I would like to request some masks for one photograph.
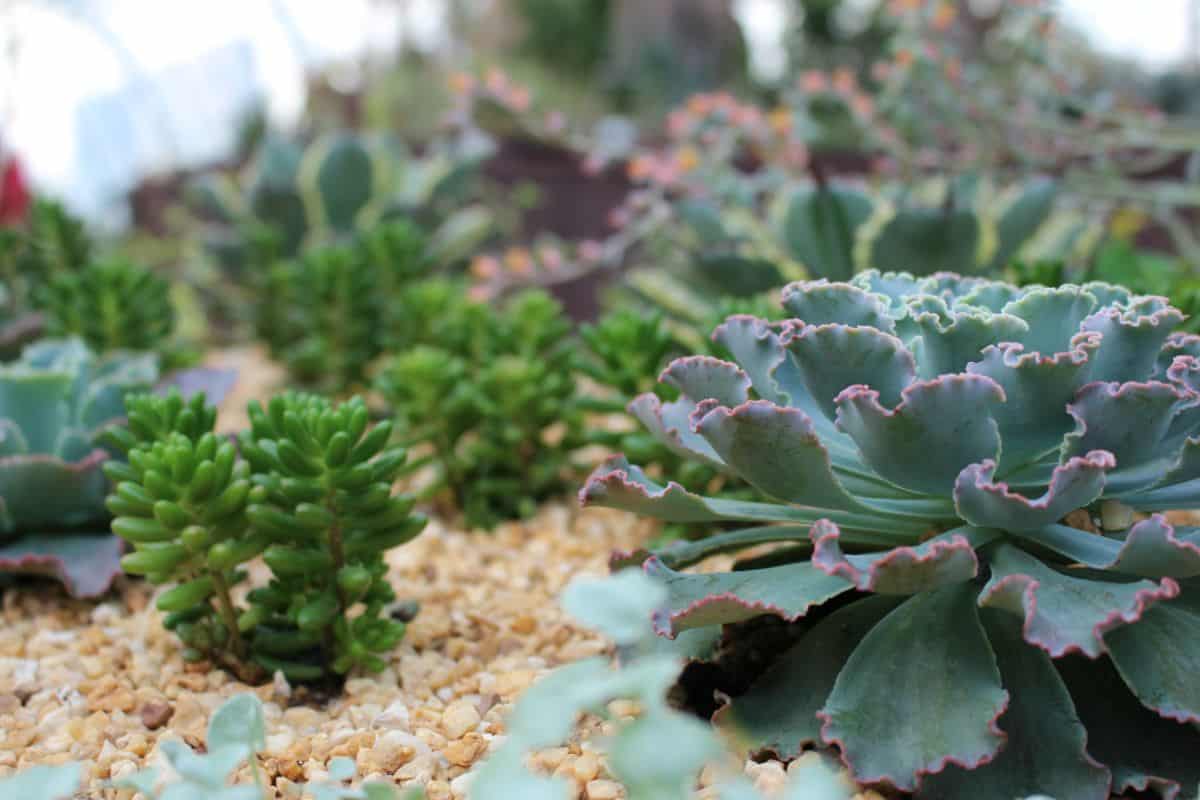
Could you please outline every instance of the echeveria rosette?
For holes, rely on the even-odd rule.
[[[103,357],[96,356],[80,339],[42,340],[26,347],[19,360],[0,366],[0,571],[45,574],[58,578],[74,596],[91,597],[104,593],[120,570],[121,541],[108,531],[110,516],[103,503],[110,486],[101,468],[115,453],[105,437],[125,420],[125,396],[153,389],[159,380],[159,361],[153,353],[119,352]],[[227,371],[198,368],[174,374],[161,386],[175,385],[187,392],[204,391],[217,400],[229,390],[233,376]]]
[[[1165,796],[1197,787],[1200,698],[1200,528],[1174,525],[1158,512],[1200,507],[1200,338],[1176,333],[1184,316],[1165,301],[1104,284],[1019,288],[983,279],[865,272],[845,283],[811,282],[787,286],[782,303],[793,318],[779,323],[732,316],[713,334],[738,363],[697,356],[676,360],[666,372],[681,398],[669,404],[647,396],[638,415],[667,446],[740,477],[762,492],[761,503],[700,497],[671,481],[662,486],[619,455],[597,470],[581,493],[582,500],[687,523],[738,521],[751,527],[667,547],[645,564],[670,590],[654,624],[664,635],[771,614],[806,623],[804,635],[751,688],[719,712],[718,721],[744,734],[752,747],[795,757],[805,746],[836,746],[857,779],[931,797],[1009,798],[1041,792],[1059,798],[1099,798],[1147,786]],[[715,553],[735,552],[770,542],[790,543],[793,559],[727,573],[691,574],[677,571]]]

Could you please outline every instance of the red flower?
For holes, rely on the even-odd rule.
[[[20,223],[24,220],[31,202],[31,195],[23,171],[15,157],[0,163],[0,226],[15,225]]]

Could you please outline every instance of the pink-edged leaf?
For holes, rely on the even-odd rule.
[[[107,592],[113,581],[121,573],[120,558],[124,551],[124,545],[118,537],[106,532],[75,534],[49,532],[28,534],[0,546],[0,572],[46,576],[59,580],[74,598],[95,598]]]
[[[664,403],[653,392],[637,396],[628,406],[626,410],[642,423],[650,434],[669,449],[686,458],[699,460],[722,470],[725,465],[709,443],[701,436],[692,431],[690,417],[696,406],[695,402],[684,396],[678,400]]]
[[[912,355],[897,337],[871,327],[857,327],[841,324],[799,326],[782,343],[791,357],[808,390],[825,416],[832,420],[836,415],[835,398],[848,386],[866,384],[878,392],[882,403],[891,407],[900,401],[902,390],[915,380],[916,366]]]
[[[1018,299],[1003,307],[1004,313],[1019,317],[1029,323],[1029,331],[1020,341],[1028,351],[1034,351],[1046,355],[1063,352],[1069,348],[1074,337],[1079,333],[1081,324],[1097,306],[1097,297],[1080,286],[1067,285],[1060,287],[1031,287]]]
[[[912,596],[871,628],[847,660],[820,714],[823,741],[839,747],[853,777],[861,783],[885,783],[903,791],[915,791],[924,776],[937,773],[954,763],[970,770],[994,759],[1004,744],[1004,735],[996,723],[1008,706],[1009,694],[1002,688],[1000,672],[976,610],[976,587],[969,583],[958,583]]]
[[[827,575],[804,562],[760,569],[721,573],[680,573],[669,569],[655,557],[644,564],[645,573],[665,583],[669,594],[668,606],[653,615],[655,630],[662,635],[672,636],[683,630],[708,626],[728,624],[768,614],[792,621],[805,616],[809,610],[851,589],[847,581]]]
[[[1004,443],[1000,458],[1001,473],[1059,448],[1065,435],[1076,426],[1066,409],[1080,386],[1087,382],[1089,358],[1099,345],[1099,333],[1086,333],[1073,337],[1069,350],[1048,355],[1025,351],[1023,344],[1012,342],[986,347],[975,361],[967,365],[966,372],[990,377],[1003,389],[1006,401],[993,411]]]
[[[824,705],[845,662],[869,630],[900,603],[900,598],[879,595],[863,598],[834,611],[822,619],[768,669],[745,694],[735,697],[714,716],[714,723],[731,733],[751,751],[769,751],[784,759],[797,758],[806,746],[821,744],[820,721],[816,714]]]
[[[1070,653],[1079,653],[1094,659],[1106,652],[1103,635],[1116,627],[1137,622],[1151,605],[1178,596],[1179,585],[1167,577],[1157,584],[1148,580],[1120,583],[1098,579],[1094,573],[1085,579],[1057,571],[1016,547],[1003,544],[997,546],[989,555],[991,578],[979,597],[979,605],[1003,609],[1023,619],[1023,633],[1025,641],[1042,649],[1052,657],[1058,658]]]
[[[1115,457],[1118,466],[1106,477],[1109,494],[1125,492],[1155,484],[1177,459],[1186,439],[1200,423],[1200,397],[1167,383],[1143,383],[1090,383],[1081,388],[1066,409],[1076,421],[1076,430],[1064,437],[1062,453],[1064,459],[1096,450],[1105,450]]]
[[[1165,800],[1195,797],[1196,788],[1200,783],[1200,760],[1195,756],[1200,750],[1200,734],[1194,726],[1181,724],[1164,718],[1145,708],[1130,692],[1107,659],[1091,661],[1073,655],[1055,663],[1072,696],[1076,710],[1088,733],[1087,750],[1094,758],[1109,767],[1113,775],[1112,795],[1123,796],[1128,792],[1153,791]]]
[[[979,360],[980,354],[985,348],[1005,342],[1018,341],[1029,329],[1028,323],[1018,317],[1003,314],[951,311],[947,309],[944,314],[927,311],[914,313],[912,318],[921,335],[913,341],[913,350],[919,370],[918,375],[923,379],[931,379],[941,375],[962,372],[968,364]]]
[[[1141,703],[1165,718],[1181,722],[1193,723],[1200,722],[1200,657],[1200,605],[1194,584],[1189,592],[1185,592],[1176,599],[1155,604],[1144,613],[1139,621],[1107,632],[1104,637],[1113,663],[1126,683]]]
[[[650,479],[643,470],[631,464],[622,456],[613,456],[597,467],[578,493],[581,505],[598,505],[625,510],[673,522],[699,522],[730,521],[810,523],[825,515],[821,511],[771,503],[763,503],[704,497],[690,492],[674,481],[663,486]]]
[[[1161,350],[1168,337],[1184,318],[1180,310],[1164,305],[1160,298],[1141,298],[1128,308],[1103,308],[1082,321],[1081,330],[1098,332],[1103,336],[1098,351],[1092,356],[1091,380],[1123,382],[1148,380],[1153,373]]]
[[[725,463],[742,478],[769,496],[791,503],[826,508],[863,510],[862,506],[847,493],[833,474],[830,458],[809,417],[798,409],[778,406],[768,401],[752,401],[733,408],[717,407],[705,414],[696,424],[696,432],[705,439]]]
[[[748,374],[735,364],[707,356],[690,356],[673,360],[660,375],[659,381],[678,388],[683,395],[695,403],[712,398],[722,405],[734,406],[748,400],[751,383]]]
[[[807,325],[823,325],[833,323],[856,326],[868,326],[887,333],[893,332],[896,324],[889,313],[887,299],[850,283],[832,283],[823,278],[813,281],[803,281],[790,284],[783,289],[781,301],[784,308],[791,316]]]
[[[109,515],[102,505],[109,485],[100,467],[109,456],[104,450],[95,449],[82,459],[68,462],[52,455],[14,455],[0,458],[0,541],[8,534],[45,527],[71,527],[106,520]]]
[[[1048,548],[1081,564],[1096,569],[1152,578],[1188,578],[1200,575],[1200,544],[1196,541],[1198,534],[1194,531],[1183,537],[1178,536],[1173,526],[1160,515],[1156,514],[1134,524],[1122,540],[1101,536],[1062,525],[1050,525],[1034,531],[1018,531],[1013,534]]]
[[[713,331],[712,339],[729,351],[737,362],[745,371],[755,391],[760,398],[781,404],[786,402],[786,395],[782,392],[772,374],[784,359],[785,355],[780,345],[779,335],[767,321],[748,315],[733,315]]]
[[[1109,770],[1094,760],[1086,751],[1087,733],[1079,721],[1071,698],[1049,657],[1040,651],[1023,645],[1019,622],[1006,613],[983,611],[982,619],[996,656],[1002,680],[1012,699],[998,724],[1008,740],[996,758],[970,771],[952,765],[926,779],[917,795],[918,800],[974,800],[978,798],[1017,798],[1045,794],[1059,800],[1101,800],[1108,797],[1111,779]]]
[[[852,437],[865,461],[881,476],[897,486],[934,495],[947,495],[964,466],[996,458],[1000,449],[1000,439],[993,412],[1005,400],[1002,388],[988,377],[965,374],[944,376],[934,380],[914,383],[903,389],[901,402],[893,409],[884,408],[879,401],[879,394],[865,385],[846,388],[837,398],[837,425]]]
[[[936,588],[943,585],[971,580],[978,573],[978,561],[974,547],[981,546],[997,534],[962,529],[945,533],[912,547],[896,547],[883,552],[859,555],[844,555],[839,544],[840,532],[837,526],[826,520],[820,520],[812,526],[810,535],[814,544],[813,565],[825,573],[843,578],[860,590],[881,594],[909,595]]]
[[[1178,332],[1174,332],[1168,336],[1157,356],[1156,366],[1151,378],[1155,380],[1165,380],[1168,370],[1178,356],[1189,356],[1200,358],[1200,335]]]
[[[1006,484],[994,480],[996,464],[990,460],[965,467],[955,481],[954,498],[960,516],[972,525],[1010,530],[1032,529],[1055,523],[1074,510],[1088,506],[1102,495],[1105,485],[1105,473],[1117,464],[1112,455],[1104,451],[1091,451],[1086,456],[1073,458],[1055,468],[1046,492],[1039,498],[1031,499],[1010,490]]]

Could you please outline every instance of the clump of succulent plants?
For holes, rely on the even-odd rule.
[[[405,627],[383,613],[395,596],[387,580],[383,553],[419,534],[425,520],[412,512],[412,498],[392,494],[392,486],[405,467],[405,450],[389,445],[390,422],[370,427],[367,408],[359,397],[338,406],[315,396],[288,393],[274,398],[265,409],[253,402],[250,407],[251,427],[236,444],[213,433],[216,413],[198,396],[187,402],[176,392],[165,396],[140,395],[129,399],[130,429],[116,438],[128,449],[128,463],[112,462],[106,468],[116,487],[107,504],[115,515],[112,530],[136,548],[120,562],[124,570],[173,587],[158,596],[157,607],[168,614],[163,623],[185,643],[185,659],[216,662],[249,679],[277,670],[294,680],[311,680],[344,674],[358,667],[377,672],[385,665],[379,655],[393,649]],[[271,571],[270,582],[251,589],[242,605],[230,590],[245,580],[244,563],[261,554]]]
[[[408,221],[395,221],[378,226],[352,242],[311,249],[295,261],[278,261],[266,272],[258,299],[257,328],[276,356],[286,364],[293,377],[302,384],[335,393],[364,384],[368,367],[393,337],[388,331],[404,326],[405,291],[429,266],[421,231]]]
[[[297,679],[318,678],[330,671],[342,675],[358,667],[377,673],[386,666],[380,655],[392,650],[404,634],[405,626],[384,613],[396,596],[386,578],[385,552],[411,540],[423,530],[426,518],[413,512],[413,498],[392,492],[393,485],[407,469],[405,449],[389,443],[393,431],[390,421],[369,426],[369,411],[360,397],[337,405],[317,396],[289,393],[273,398],[265,409],[253,402],[250,406],[251,429],[240,438],[240,448],[252,468],[257,490],[247,511],[252,534],[266,539],[264,559],[273,572],[270,584],[252,591],[240,626],[254,629],[251,645],[257,663]]]
[[[19,360],[0,366],[0,571],[46,573],[58,577],[72,593],[83,596],[101,595],[119,572],[120,542],[107,534],[109,516],[103,505],[108,486],[101,467],[110,454],[101,443],[104,434],[124,419],[123,398],[130,393],[148,390],[158,381],[158,361],[150,354],[116,354],[100,359],[77,339],[60,341],[46,340],[27,346]]]
[[[644,566],[668,591],[653,617],[655,629],[669,636],[768,614],[799,622],[798,639],[753,685],[719,712],[717,721],[744,736],[749,747],[793,757],[809,746],[837,748],[856,779],[934,798],[1011,798],[1033,793],[1098,800],[1127,790],[1192,791],[1197,784],[1200,642],[1195,579],[1200,573],[1198,529],[1168,520],[1163,511],[1199,506],[1200,338],[1174,333],[1183,316],[1160,297],[1140,297],[1107,283],[1025,288],[944,273],[924,278],[870,271],[843,283],[801,282],[785,288],[782,303],[792,319],[773,324],[742,315],[729,318],[714,334],[737,363],[706,357],[680,358],[664,374],[682,393],[673,403],[646,396],[649,430],[678,452],[739,476],[762,493],[755,503],[702,497],[673,482],[658,483],[620,456],[598,469],[581,493],[583,502],[623,508],[681,523],[739,522],[749,527],[666,548]],[[713,553],[734,553],[768,543],[786,543],[769,566],[748,561],[730,573],[692,574],[679,571]]]
[[[80,270],[60,273],[51,277],[39,293],[39,305],[45,313],[47,333],[56,337],[78,336],[93,350],[104,353],[116,350],[137,350],[163,352],[173,333],[175,319],[168,282],[148,269],[128,262],[113,260],[93,263]]]
[[[266,748],[266,727],[261,703],[252,693],[232,696],[214,711],[207,727],[205,752],[197,753],[179,739],[165,739],[158,748],[169,770],[163,771],[151,765],[129,776],[106,783],[103,787],[109,791],[135,792],[148,800],[169,800],[181,798],[203,798],[207,800],[263,800],[275,796],[259,768],[257,757]],[[0,794],[22,800],[67,800],[80,794],[83,775],[82,765],[71,762],[55,766],[35,766],[0,780]],[[407,800],[420,800],[420,790],[400,795],[391,783],[369,780],[356,789],[347,785],[356,775],[354,760],[337,756],[329,762],[329,782],[296,785],[297,791],[316,800],[397,800],[402,796]],[[231,778],[244,763],[249,767],[253,783],[231,783]]]
[[[428,497],[447,489],[470,525],[489,528],[504,520],[531,516],[539,502],[564,490],[572,476],[571,453],[582,444],[582,416],[573,369],[575,356],[567,319],[558,303],[542,291],[531,290],[514,296],[502,309],[468,301],[460,294],[446,317],[436,322],[431,343],[398,354],[384,364],[377,384],[397,415],[406,442],[427,447],[437,476],[424,490]]]

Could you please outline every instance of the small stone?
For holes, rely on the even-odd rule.
[[[473,775],[472,773],[464,773],[450,781],[450,787],[451,795],[458,800],[462,798],[466,798]]]
[[[479,733],[471,731],[461,738],[448,743],[441,752],[451,764],[463,767],[470,767],[487,748],[487,743]]]
[[[117,711],[128,712],[132,711],[136,703],[136,696],[127,689],[118,689],[110,693],[97,697],[88,699],[88,711]]]
[[[510,624],[510,629],[515,633],[521,635],[527,635],[533,632],[536,628],[536,619],[531,615],[526,614],[518,617]]]
[[[587,800],[616,800],[623,795],[623,788],[616,782],[611,780],[599,779],[588,781],[585,790]]]
[[[752,780],[756,789],[769,796],[773,796],[782,791],[787,782],[786,775],[783,765],[776,761],[769,761],[762,763],[751,763],[747,765],[745,772]]]
[[[170,704],[163,702],[151,702],[143,705],[140,711],[140,715],[143,723],[148,730],[155,730],[166,724],[174,713],[174,708]]]
[[[441,723],[443,730],[449,739],[457,739],[476,727],[482,719],[474,703],[464,700],[459,700],[447,707],[442,716]]]

